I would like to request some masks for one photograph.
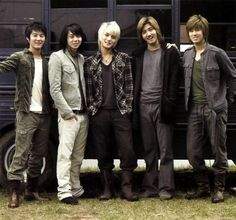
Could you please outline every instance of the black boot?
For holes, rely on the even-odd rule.
[[[138,200],[138,196],[133,193],[132,190],[132,183],[133,175],[132,171],[122,171],[121,174],[121,198],[125,199],[129,201],[136,201]]]
[[[224,198],[223,194],[225,186],[225,173],[220,173],[215,175],[214,184],[214,191],[212,197],[212,203],[217,203],[224,202]]]
[[[10,208],[15,208],[19,207],[20,203],[20,190],[21,182],[17,180],[10,180],[10,185],[12,193],[9,201],[8,206]]]
[[[210,192],[209,181],[208,177],[207,172],[196,172],[195,174],[194,172],[194,177],[197,184],[197,190],[193,193],[187,193],[187,196],[186,194],[185,198],[190,200],[193,199],[204,198],[210,196]]]
[[[25,191],[24,199],[28,201],[35,201],[33,200],[42,201],[46,201],[50,200],[50,198],[42,197],[40,196],[38,190],[39,192],[38,187],[38,177],[33,178],[29,176],[27,176],[26,190]]]
[[[112,182],[113,184],[112,177],[112,171],[110,170],[101,170],[101,175],[103,188],[103,192],[99,197],[100,200],[107,200],[112,199],[113,195],[113,191],[112,184],[113,186]]]

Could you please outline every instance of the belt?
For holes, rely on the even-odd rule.
[[[87,112],[84,108],[83,110],[72,110],[74,114],[75,113],[77,115],[81,114],[85,114]]]

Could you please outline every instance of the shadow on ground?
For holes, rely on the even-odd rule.
[[[81,174],[81,183],[83,186],[85,190],[83,197],[88,198],[92,198],[97,197],[100,193],[102,189],[101,181],[100,177],[100,173],[85,173]],[[196,184],[194,179],[193,172],[192,170],[184,170],[180,171],[175,171],[175,181],[176,191],[186,192],[189,191],[193,190],[196,188]],[[233,193],[235,192],[233,190],[232,192],[232,187],[236,187],[236,172],[229,172],[228,174],[227,172],[226,183],[226,191]],[[139,192],[141,188],[142,179],[144,175],[144,172],[135,172],[134,175],[133,186],[134,184],[134,191]],[[117,171],[113,173],[113,179],[115,192],[118,196],[120,189],[120,173],[121,172]],[[210,181],[211,188],[213,188],[213,186],[214,176],[212,172],[209,172],[208,176]]]

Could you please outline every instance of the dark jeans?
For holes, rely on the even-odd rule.
[[[28,168],[27,171],[28,175],[32,178],[35,178],[41,175],[41,171],[43,163],[43,157],[45,157],[47,153],[49,131],[50,129],[51,119],[50,115],[38,114],[31,112],[27,113],[21,112],[17,112],[16,117],[16,130],[15,149],[15,153],[11,164],[8,173],[8,180],[18,180],[23,181],[23,173],[26,168]]]
[[[128,114],[122,115],[119,110],[112,110],[100,109],[91,119],[91,125],[93,141],[96,151],[98,162],[98,166],[100,170],[108,169],[110,170],[114,168],[113,161],[113,155],[114,147],[109,140],[113,131],[113,133],[118,150],[118,154],[120,161],[120,168],[123,170],[134,170],[137,166],[137,160],[133,148],[132,133],[132,129],[130,119]]]
[[[198,171],[203,171],[207,169],[204,162],[203,153],[205,147],[207,147],[207,140],[209,140],[214,158],[213,171],[214,169],[215,174],[225,172],[228,168],[227,154],[226,143],[226,132],[227,116],[227,112],[223,111],[217,114],[213,111],[206,105],[195,104],[191,107],[188,118],[187,141],[187,153],[189,161],[195,171],[200,172]]]
[[[141,131],[142,139],[144,147],[144,157],[146,164],[146,170],[145,175],[143,181],[143,189],[154,193],[165,191],[173,192],[175,187],[174,186],[173,158],[172,140],[173,134],[173,126],[159,122],[159,108],[158,104],[154,104],[140,103],[140,113]],[[158,166],[158,159],[159,157],[158,152],[160,152],[160,162],[159,183],[157,188]]]

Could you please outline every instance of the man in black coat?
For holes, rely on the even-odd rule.
[[[143,45],[136,49],[133,53],[134,94],[133,123],[134,128],[140,128],[144,149],[144,157],[146,164],[146,170],[142,185],[143,192],[140,195],[141,198],[154,197],[159,195],[161,200],[172,199],[175,188],[174,184],[173,161],[173,154],[172,143],[173,129],[175,110],[175,102],[177,93],[179,77],[180,57],[178,50],[174,47],[167,48],[157,22],[152,16],[141,18],[137,26],[138,36]],[[158,152],[160,152],[160,172],[158,177]]]

